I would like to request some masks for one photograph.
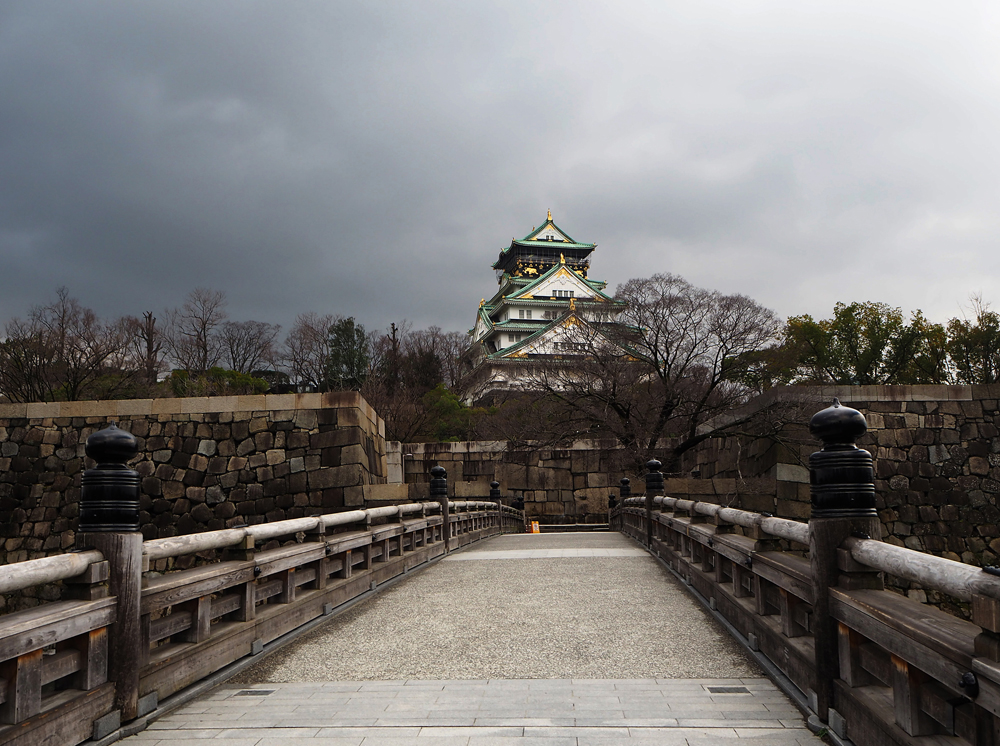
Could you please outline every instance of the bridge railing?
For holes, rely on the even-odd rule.
[[[102,551],[90,550],[3,566],[0,576],[0,593],[7,593],[63,580],[65,599],[0,616],[0,744],[75,743],[113,733],[122,721],[123,702],[132,701],[132,718],[150,713],[164,699],[242,659],[263,652],[264,646],[388,581],[454,549],[523,524],[523,513],[494,502],[444,499],[440,501],[379,507],[141,542],[141,560],[135,567],[137,634],[133,644],[125,633],[127,583],[118,596],[109,592],[108,578],[123,568],[111,568]],[[149,571],[152,562],[197,554],[203,565],[164,574]],[[138,670],[136,682],[115,679],[114,657]]]
[[[879,523],[871,508],[846,517],[823,501],[830,492],[853,498],[865,493],[874,504],[874,492],[861,484],[844,484],[842,468],[829,492],[822,492],[829,473],[813,471],[813,519],[805,523],[649,492],[643,497],[626,497],[610,510],[610,526],[642,542],[690,586],[740,635],[751,649],[763,655],[799,691],[801,701],[842,738],[848,738],[860,746],[938,744],[1000,746],[1000,568],[981,568],[878,541],[867,534],[877,534]],[[940,592],[971,607],[971,622],[885,589],[884,575],[891,575]],[[646,484],[662,492],[662,475],[651,474]],[[839,459],[846,449],[838,445],[832,452]]]

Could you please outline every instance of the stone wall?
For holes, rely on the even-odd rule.
[[[618,494],[619,480],[625,475],[633,479],[633,489],[641,492],[644,488],[625,468],[625,454],[614,441],[580,440],[565,448],[509,448],[507,443],[486,441],[473,442],[404,444],[389,442],[387,446],[389,464],[399,464],[398,473],[411,488],[429,482],[431,466],[440,465],[447,469],[449,481],[488,486],[489,481],[498,480],[503,497],[524,496],[527,515],[545,523],[602,523],[607,521],[607,499],[609,494]]]
[[[806,426],[812,414],[830,404],[834,397],[866,414],[870,430],[857,444],[873,453],[877,505],[885,541],[979,566],[1000,565],[1000,386],[925,386],[794,387],[777,389],[749,405],[760,409],[775,404],[799,409],[777,439],[725,438],[709,441],[686,459],[685,466],[705,476],[753,478],[800,474],[803,480],[794,496],[788,484],[777,480],[776,514],[799,518],[808,516],[808,456],[822,445],[808,435]],[[897,583],[913,597],[950,607],[942,598],[904,583]],[[717,420],[708,427],[727,424]],[[740,417],[745,411],[729,416]]]
[[[336,511],[365,504],[365,488],[386,481],[384,423],[357,392],[336,393],[0,405],[0,564],[62,552],[74,546],[81,476],[93,464],[83,455],[86,438],[112,421],[138,437],[140,452],[131,465],[142,477],[140,524],[144,538],[150,539]]]

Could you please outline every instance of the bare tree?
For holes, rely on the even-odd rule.
[[[565,430],[613,436],[640,461],[659,451],[667,454],[666,470],[674,470],[681,454],[708,436],[697,429],[710,417],[743,403],[751,392],[744,380],[753,354],[775,341],[781,324],[774,313],[744,295],[727,295],[696,287],[674,274],[658,274],[650,278],[634,279],[620,286],[615,297],[628,305],[616,324],[604,319],[577,318],[575,323],[564,326],[563,348],[573,353],[564,360],[538,360],[529,378],[529,387],[544,392],[549,398],[562,404],[562,413],[552,418]]]
[[[164,337],[161,329],[157,328],[157,320],[151,311],[145,311],[141,320],[130,316],[124,319],[130,353],[136,361],[136,366],[140,369],[144,383],[149,386],[154,386],[157,382],[159,372],[163,370],[165,361],[162,354],[164,343]]]
[[[297,315],[295,323],[286,338],[281,356],[284,364],[289,370],[293,381],[296,385],[308,387],[318,390],[325,390],[326,382],[326,367],[330,352],[329,330],[339,318],[328,314],[322,315],[312,312]]]
[[[169,351],[177,367],[191,371],[203,372],[218,365],[222,360],[224,347],[219,329],[227,317],[224,307],[227,303],[224,291],[214,291],[203,288],[197,288],[188,294],[181,308],[168,311],[168,325],[165,337]]]
[[[121,321],[103,323],[91,309],[84,307],[61,286],[53,303],[33,308],[26,322],[15,318],[6,327],[6,337],[0,357],[3,392],[9,399],[17,401],[76,400],[88,397],[103,398],[117,393],[135,374],[127,361],[125,324]]]
[[[273,367],[276,358],[275,341],[280,330],[280,326],[252,320],[240,322],[226,322],[222,325],[221,334],[225,358],[230,369],[243,373],[251,373],[264,367]]]
[[[52,400],[59,381],[56,375],[57,349],[44,334],[30,323],[14,318],[5,326],[5,339],[0,345],[0,393],[11,402],[32,402]]]
[[[430,351],[437,359],[441,378],[446,387],[453,392],[459,393],[464,373],[461,366],[460,361],[469,344],[468,334],[459,332],[443,332],[439,326],[432,326],[424,330],[414,332],[410,347]]]

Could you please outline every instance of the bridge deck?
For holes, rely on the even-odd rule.
[[[502,536],[453,555],[342,614],[257,664],[209,695],[154,722],[148,730],[126,741],[134,746],[180,745],[189,739],[216,746],[262,746],[287,742],[331,746],[425,743],[482,745],[714,744],[734,740],[781,745],[822,743],[809,733],[796,709],[655,560],[619,533]]]

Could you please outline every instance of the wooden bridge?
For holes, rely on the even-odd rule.
[[[985,570],[865,538],[856,520],[796,522],[657,494],[655,478],[645,497],[626,499],[610,512],[611,529],[637,541],[589,547],[574,535],[546,537],[563,545],[511,543],[510,533],[524,533],[524,513],[491,501],[427,501],[142,542],[140,562],[116,560],[115,541],[93,542],[98,548],[3,567],[0,594],[62,580],[65,599],[0,617],[0,744],[77,744],[90,740],[106,744],[132,735],[142,741],[194,737],[223,738],[235,728],[234,743],[265,743],[265,728],[284,728],[280,736],[331,739],[329,743],[374,743],[387,737],[429,743],[427,736],[465,743],[541,738],[543,743],[715,743],[724,737],[778,744],[811,742],[804,717],[839,741],[866,744],[998,746],[1000,694],[1000,576]],[[619,553],[655,567],[649,553],[663,562],[785,693],[757,674],[693,682],[671,677],[624,678],[482,677],[466,682],[403,679],[367,684],[358,681],[222,684],[294,634],[321,625],[332,613],[376,594],[388,583],[442,559],[514,560],[550,557],[609,562]],[[651,639],[668,652],[673,640],[643,634],[674,608],[634,616],[638,596],[615,600],[629,624],[606,638],[622,657]],[[917,582],[972,605],[970,622],[882,589],[882,572]],[[512,598],[496,571],[481,581],[495,599]],[[485,615],[499,640],[507,636],[501,604]],[[165,573],[151,571],[181,557],[196,557],[194,567]],[[631,565],[619,568],[619,588],[642,587]],[[397,625],[435,610],[411,602]],[[462,586],[452,583],[449,592],[462,608]],[[585,588],[588,576],[582,564],[576,580]],[[482,607],[469,602],[473,616],[483,617]],[[447,658],[448,644],[434,654]],[[661,572],[657,583],[674,582]]]

